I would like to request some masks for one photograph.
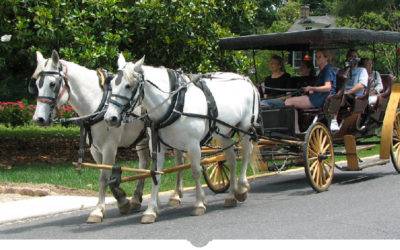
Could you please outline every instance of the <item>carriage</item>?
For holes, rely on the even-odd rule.
[[[382,76],[384,89],[379,95],[377,103],[368,104],[369,87],[365,89],[364,94],[356,98],[353,107],[340,107],[348,79],[337,77],[336,94],[328,96],[322,108],[312,109],[299,109],[299,123],[301,130],[306,132],[297,135],[294,131],[294,108],[290,106],[262,109],[261,114],[263,122],[263,133],[259,137],[259,148],[262,159],[268,164],[268,170],[280,170],[290,166],[304,166],[305,172],[311,186],[315,191],[320,192],[328,188],[332,180],[335,168],[345,171],[359,171],[365,168],[388,163],[390,154],[395,171],[400,172],[399,163],[399,127],[400,115],[397,111],[399,98],[399,84],[393,83],[394,75],[387,74]],[[220,47],[224,50],[253,50],[253,59],[255,50],[308,51],[319,49],[331,49],[354,48],[354,46],[373,45],[380,42],[397,44],[400,40],[400,33],[342,28],[328,28],[293,32],[226,38],[220,40]],[[374,148],[377,144],[381,145],[379,159],[372,161],[367,161],[363,164],[357,153],[363,150]],[[330,121],[335,114],[343,121],[339,131],[332,132],[329,127]],[[347,160],[347,167],[339,167],[335,162],[335,155],[345,155]],[[380,141],[374,140],[365,140],[365,138],[380,138]],[[344,146],[344,150],[339,148]]]

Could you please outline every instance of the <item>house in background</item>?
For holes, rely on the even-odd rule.
[[[327,15],[321,16],[310,16],[310,6],[307,4],[301,6],[301,17],[292,25],[288,31],[289,32],[301,31],[313,29],[332,28],[336,27],[335,23],[336,19],[335,17]],[[289,64],[296,68],[299,68],[303,59],[309,59],[313,61],[314,65],[316,65],[315,60],[315,51],[293,51],[289,57]]]

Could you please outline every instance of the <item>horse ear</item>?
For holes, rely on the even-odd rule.
[[[53,66],[57,68],[59,63],[59,56],[56,50],[53,50],[52,53],[52,60]]]
[[[39,64],[43,63],[45,59],[44,58],[42,54],[40,53],[42,52],[36,51],[37,63]]]
[[[137,72],[143,72],[142,65],[143,67],[145,57],[144,55],[141,59],[134,64],[134,70]]]
[[[121,52],[118,59],[118,68],[121,69],[127,64],[125,58]]]

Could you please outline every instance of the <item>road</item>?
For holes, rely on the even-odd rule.
[[[9,225],[0,226],[0,239],[94,239],[171,240],[187,240],[197,247],[205,246],[212,240],[223,240],[250,239],[255,240],[284,239],[359,239],[366,240],[391,239],[396,240],[400,239],[400,218],[398,213],[400,206],[400,176],[390,164],[369,168],[359,172],[343,172],[335,169],[334,181],[327,192],[315,193],[310,187],[303,171],[258,178],[250,181],[251,190],[247,200],[234,208],[223,208],[225,194],[214,195],[205,187],[208,203],[206,215],[196,217],[190,216],[194,195],[193,191],[185,191],[183,203],[179,208],[170,208],[166,206],[167,196],[162,196],[162,211],[155,224],[145,225],[140,224],[141,213],[131,213],[127,215],[120,215],[115,205],[109,207],[105,221],[100,224],[85,224],[88,214],[87,210],[65,214]]]

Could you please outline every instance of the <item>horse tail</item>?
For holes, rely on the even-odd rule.
[[[251,155],[249,164],[253,171],[253,173],[257,173],[260,169],[264,169],[266,163],[264,162],[259,149],[258,144],[258,136],[260,133],[260,129],[262,134],[262,124],[260,112],[260,104],[261,102],[259,92],[257,88],[252,83],[253,93],[253,105],[252,109],[251,128],[250,128],[252,136],[251,137],[253,148]]]

